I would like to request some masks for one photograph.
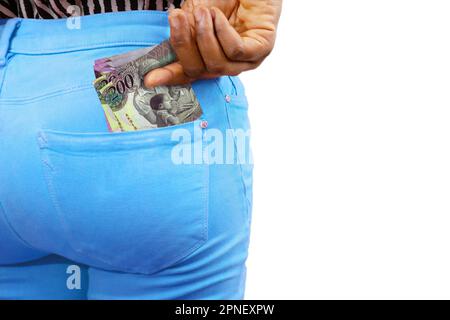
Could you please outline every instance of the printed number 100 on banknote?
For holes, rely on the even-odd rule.
[[[140,49],[123,54],[96,60],[94,66],[94,70],[96,78],[93,83],[104,111],[110,130],[114,132],[142,130],[175,125],[193,121],[199,118],[203,113],[191,85],[163,86],[152,88],[146,88],[144,84],[144,76],[150,71],[164,66],[176,60],[175,53],[167,40],[159,45],[153,47]]]

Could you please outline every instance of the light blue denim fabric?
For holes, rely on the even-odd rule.
[[[238,146],[237,137],[233,137],[233,163],[220,164],[207,162],[176,164],[172,160],[173,149],[181,144],[172,138],[175,130],[182,130],[192,138],[183,142],[186,147],[206,155],[210,141],[208,130],[219,132],[225,137],[230,129],[249,129],[246,100],[243,86],[237,77],[226,77],[193,83],[193,87],[204,112],[202,118],[195,122],[165,128],[123,133],[110,133],[92,83],[93,77],[92,63],[96,59],[159,43],[169,36],[167,13],[151,11],[132,11],[80,17],[79,29],[70,28],[67,20],[0,20],[0,298],[84,299],[243,299],[251,220],[252,164],[238,161],[242,151]],[[86,285],[78,292],[61,290],[67,278],[64,268],[74,264],[80,266]],[[40,297],[36,285],[46,286]],[[201,126],[207,120],[208,127]]]

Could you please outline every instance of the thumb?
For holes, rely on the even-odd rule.
[[[180,63],[176,62],[176,63],[171,64],[164,67],[153,70],[144,76],[144,83],[147,88],[151,88],[159,86],[168,85],[166,86],[175,85],[186,84],[191,82],[192,80],[186,76]]]

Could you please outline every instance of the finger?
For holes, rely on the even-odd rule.
[[[157,86],[168,85],[178,85],[190,83],[193,79],[189,78],[185,73],[182,65],[178,62],[171,64],[161,68],[156,69],[148,73],[144,78],[144,85],[148,88],[152,88]]]
[[[222,11],[214,7],[211,10],[211,14],[213,18],[216,35],[226,55],[230,60],[241,61],[251,61],[255,62],[263,59],[270,53],[272,46],[260,33],[264,33],[264,30],[257,30],[249,31],[247,36],[242,37],[233,27],[225,16]]]
[[[195,9],[194,14],[196,22],[196,32],[197,44],[199,49],[208,73],[221,76],[224,75],[238,75],[244,71],[251,70],[257,67],[262,61],[248,62],[247,61],[241,62],[234,62],[229,60],[224,52],[220,43],[216,36],[213,24],[211,13],[209,9],[202,7]]]
[[[196,80],[203,79],[211,79],[219,77],[221,75],[207,73],[203,74],[197,78],[191,78],[186,75],[183,69],[183,66],[178,62],[174,63],[158,69],[156,69],[148,73],[144,78],[144,85],[148,88],[152,88],[158,86],[163,86],[182,85],[191,83]]]
[[[242,72],[252,70],[258,67],[262,62],[263,61],[260,61],[256,62],[229,62],[226,67],[225,71],[222,75],[236,76],[242,73]]]
[[[171,32],[170,42],[176,53],[179,61],[183,66],[184,71],[188,77],[195,78],[205,72],[205,66],[203,62],[191,29],[191,25],[189,21],[188,14],[178,8],[172,11],[169,17],[170,28]]]
[[[188,0],[189,1],[182,1],[181,9],[186,11],[193,12],[194,8],[194,6],[193,2]]]
[[[220,45],[218,40],[215,35],[213,22],[211,17],[210,10],[205,7],[197,7],[194,11],[196,26],[196,40],[199,50],[204,62],[206,69],[209,73],[220,74],[224,74],[228,61],[228,60]]]
[[[166,85],[166,86],[177,85],[189,84],[196,80],[203,79],[211,79],[219,77],[224,74],[220,74],[206,73],[201,75],[197,78],[191,78],[186,75],[181,64],[177,62],[166,66],[162,68],[156,69],[148,73],[144,78],[144,83],[145,87],[150,88]],[[227,69],[227,75],[237,75],[244,71],[254,69],[260,64],[256,63],[231,63]]]

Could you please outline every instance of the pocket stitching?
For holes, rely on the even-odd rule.
[[[236,93],[236,94],[231,93],[227,92],[226,91],[223,85],[220,81],[221,78],[216,78],[214,82],[218,88],[221,94],[222,99],[226,97],[227,96],[231,97],[231,101],[225,103],[225,107],[230,106],[234,108],[240,108],[248,110],[248,101],[247,97],[244,92],[239,93],[237,87],[237,86],[234,82],[231,77],[227,76],[228,77],[224,77],[230,84],[233,89]]]
[[[199,248],[208,240],[208,229],[209,207],[209,166],[204,164],[205,168],[205,172],[204,185],[205,187],[203,203],[204,201],[203,219],[202,217],[203,226],[203,230],[202,239],[198,240],[190,249],[186,250],[186,253],[178,255],[177,258],[171,259],[175,261],[166,266],[161,268],[156,272],[158,272],[171,266],[173,266],[186,259]]]
[[[48,192],[59,220],[68,238],[65,242],[75,253],[82,255],[95,261],[98,261],[114,270],[118,269],[129,272],[143,273],[142,268],[124,267],[113,265],[108,262],[104,258],[92,255],[93,254],[80,248],[75,248],[72,244],[75,240],[73,237],[73,231],[65,220],[56,191],[51,174],[54,170],[48,152],[44,149],[48,148],[48,141],[46,136],[41,133],[38,136],[38,143],[40,147],[41,162],[44,167],[43,170]],[[204,208],[202,214],[202,230],[201,239],[195,242],[192,246],[173,258],[168,262],[159,267],[157,270],[145,274],[154,274],[176,264],[190,255],[203,245],[207,241],[208,235],[209,195],[209,166],[206,164],[202,164],[204,173],[203,185],[201,186],[204,188],[203,197]],[[204,152],[203,134],[202,136],[202,152]]]
[[[174,126],[142,130],[128,132],[114,133],[95,132],[91,133],[77,133],[58,131],[43,129],[38,133],[38,143],[40,148],[46,148],[58,153],[63,153],[68,155],[83,154],[94,151],[96,153],[107,151],[109,153],[114,153],[122,151],[139,150],[148,148],[148,142],[154,141],[158,133],[162,134],[166,131],[167,136],[163,136],[168,139],[164,142],[158,141],[157,146],[173,143],[171,139],[171,132],[176,129],[185,129],[189,130],[190,126],[195,129],[202,121],[198,119],[194,121]],[[73,138],[70,144],[74,150],[61,152],[61,146],[67,146],[67,140]],[[99,149],[99,141],[103,143],[103,149]],[[191,142],[182,142],[186,144]],[[96,147],[91,150],[92,146]]]
[[[241,109],[248,110],[248,101],[246,96],[243,92],[238,95],[234,95],[225,93],[224,89],[218,80],[216,78],[216,84],[223,96],[229,95],[231,98],[231,102],[223,102],[223,104],[225,111],[228,128],[233,129],[233,126],[230,119],[229,108]],[[249,192],[245,183],[244,176],[244,169],[242,164],[238,162],[240,172],[241,180],[241,184],[244,191],[244,195],[245,201],[247,208],[247,222],[250,223],[251,217],[251,202],[249,198]],[[237,93],[236,84],[235,84],[230,77],[226,77]],[[236,154],[238,153],[238,151],[236,139],[233,139],[233,143]]]
[[[10,54],[5,57],[6,60],[4,65],[0,65],[0,98],[3,91],[3,87],[5,82],[8,66],[11,59],[15,56],[14,54]]]

